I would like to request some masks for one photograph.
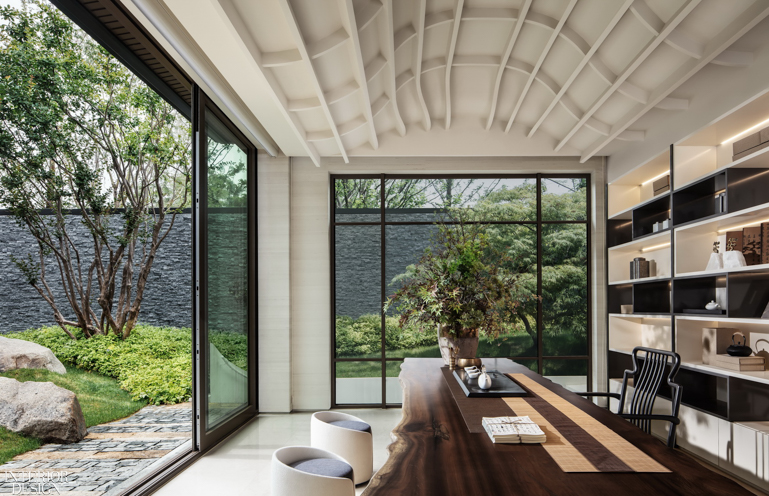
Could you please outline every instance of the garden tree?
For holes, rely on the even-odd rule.
[[[486,183],[475,179],[461,179],[386,179],[385,184],[385,206],[392,209],[405,208],[424,208],[433,207],[437,209],[467,206],[484,197],[496,189],[501,180],[495,180],[490,183]],[[351,179],[347,178],[335,180],[335,200],[337,208],[379,208],[381,199],[379,188],[380,180],[376,178],[368,179]]]
[[[171,230],[181,208],[188,206],[190,179],[190,130],[188,122],[123,66],[46,2],[28,1],[21,10],[0,7],[0,203],[9,208],[36,241],[36,253],[14,259],[26,279],[51,306],[56,323],[74,340],[75,336],[66,326],[81,328],[85,336],[112,333],[126,339],[137,322],[147,282],[158,248]],[[88,249],[74,244],[72,212],[89,231]],[[58,299],[55,279],[59,279],[64,300]],[[66,305],[73,311],[74,319],[65,318]]]

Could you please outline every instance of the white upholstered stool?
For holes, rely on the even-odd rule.
[[[343,457],[353,468],[355,485],[368,481],[373,476],[373,439],[370,425],[358,418],[341,412],[325,411],[314,413],[311,420],[311,443],[313,447],[329,451]]]
[[[342,457],[335,454],[318,448],[298,446],[279,448],[273,454],[271,472],[272,496],[355,496],[353,477],[354,472],[352,467]]]

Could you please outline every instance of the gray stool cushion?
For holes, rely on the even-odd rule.
[[[345,420],[337,421],[329,422],[329,424],[348,429],[371,433],[372,431],[370,425],[364,422],[359,421]]]
[[[298,461],[290,464],[291,467],[306,473],[331,477],[346,478],[353,480],[353,468],[348,464],[339,460],[327,458],[318,458],[316,459],[307,459]]]

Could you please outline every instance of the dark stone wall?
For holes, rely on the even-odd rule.
[[[335,233],[336,289],[335,297],[336,315],[357,318],[362,315],[378,313],[381,305],[381,226],[347,226],[337,224]],[[385,298],[395,292],[401,284],[393,282],[393,278],[405,272],[406,267],[419,261],[425,249],[429,246],[432,234],[437,228],[433,225],[385,225]],[[352,214],[337,215],[337,222],[370,222],[379,220],[379,216]],[[431,222],[435,219],[435,214],[401,214],[389,220]]]
[[[158,325],[189,327],[191,323],[191,214],[178,214],[172,231],[160,246],[147,283],[140,314],[140,322]],[[0,215],[0,333],[18,332],[26,329],[55,324],[51,308],[25,279],[10,257],[25,258],[28,253],[37,256],[35,239],[23,228],[19,226],[12,215]],[[92,259],[93,251],[89,233],[78,216],[74,215],[68,219],[68,231],[84,260]],[[54,291],[58,307],[67,318],[72,318],[70,307],[64,298],[58,273],[52,259],[46,264],[49,283]],[[113,222],[118,225],[121,219],[116,215]]]

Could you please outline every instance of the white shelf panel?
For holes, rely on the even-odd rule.
[[[633,252],[638,251],[665,243],[670,242],[670,231],[666,229],[666,231],[619,245],[612,247],[607,250],[610,252]]]
[[[689,369],[699,370],[705,372],[716,373],[724,376],[728,376],[762,383],[769,384],[769,371],[745,372],[727,369],[710,365],[706,365],[699,362],[682,362],[682,365]]]
[[[610,282],[609,285],[618,285],[634,283],[642,283],[655,281],[662,280],[667,280],[671,278],[668,276],[656,276],[654,277],[648,277],[636,279],[631,279],[619,281]]]
[[[632,320],[646,320],[650,319],[657,320],[662,319],[667,320],[671,320],[671,315],[659,314],[661,315],[647,314],[622,314],[610,313],[608,317],[614,318],[618,318]]]
[[[730,318],[719,315],[677,315],[675,319],[680,320],[701,321],[710,322],[722,322],[738,324],[752,324],[769,325],[769,319],[752,318]]]
[[[769,203],[765,203],[756,206],[725,215],[676,228],[676,232],[685,232],[693,229],[697,229],[714,232],[726,228],[737,227],[746,224],[757,222],[765,219],[769,219]]]
[[[737,268],[716,270],[714,271],[697,271],[693,272],[677,273],[675,277],[691,277],[715,275],[721,275],[727,273],[731,273],[751,271],[762,271],[769,270],[769,264],[759,264],[755,265],[751,265]]]
[[[746,168],[769,168],[769,147],[767,147],[727,164],[707,173],[701,175],[681,185],[674,188],[674,191],[679,191],[700,180],[711,175],[733,167]]]
[[[609,351],[621,353],[629,355],[632,355],[633,348],[626,349],[624,348],[618,348],[614,347],[616,348],[609,348]]]

